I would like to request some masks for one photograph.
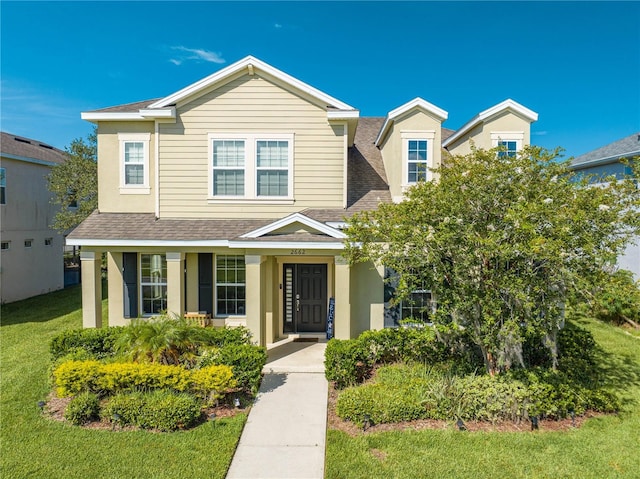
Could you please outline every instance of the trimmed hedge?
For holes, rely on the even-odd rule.
[[[99,414],[99,399],[97,395],[87,391],[79,394],[70,401],[65,410],[64,414],[64,418],[75,425],[81,425],[86,423],[93,419],[97,418]]]
[[[237,387],[237,382],[233,377],[232,370],[229,366],[221,365],[214,365],[198,370],[188,370],[178,366],[169,366],[154,364],[128,363],[115,363],[105,364],[93,361],[68,361],[58,366],[54,372],[54,379],[58,396],[65,397],[78,394],[84,391],[89,391],[100,394],[111,394],[117,392],[138,389],[171,389],[177,391],[190,391],[200,394],[213,394],[217,398],[223,392]]]
[[[149,392],[143,392],[121,393],[114,395],[103,409],[101,414],[103,419],[122,425],[131,425],[146,429],[156,429],[162,431],[171,431],[188,428],[195,424],[202,416],[200,401],[193,396],[185,393],[178,393],[168,390],[157,390]]]
[[[108,328],[94,328],[66,330],[57,335],[50,341],[49,348],[52,358],[54,361],[68,354],[83,350],[87,352],[93,359],[102,359],[114,355],[115,350],[114,346],[117,339],[124,329],[124,327],[110,327]]]
[[[237,382],[237,386],[246,393],[253,396],[257,393],[262,376],[262,371],[267,359],[267,355],[266,348],[252,345],[238,343],[240,344],[228,344],[220,348],[213,349],[203,354],[199,364],[200,368],[216,364],[225,365],[232,368],[233,375]]]

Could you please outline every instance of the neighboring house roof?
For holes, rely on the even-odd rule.
[[[449,145],[469,132],[478,125],[505,111],[511,111],[519,115],[532,122],[538,120],[538,114],[511,99],[508,99],[483,111],[474,117],[453,134],[443,141],[443,147],[447,148]]]
[[[616,162],[621,159],[640,155],[640,132],[638,132],[582,155],[575,157],[571,162],[571,166],[575,169],[580,169],[589,166],[594,166],[598,164],[603,164]]]
[[[63,151],[46,144],[37,140],[27,138],[1,131],[0,150],[2,157],[26,161],[37,162],[42,162],[49,167],[55,164],[63,163],[67,158],[67,154]]]

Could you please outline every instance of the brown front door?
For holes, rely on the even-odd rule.
[[[285,264],[283,269],[284,301],[284,331],[300,333],[305,332],[326,332],[327,298],[327,264]]]

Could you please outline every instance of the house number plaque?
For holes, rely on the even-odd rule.
[[[290,253],[290,255],[304,255],[306,254],[306,250],[304,249],[292,249]]]

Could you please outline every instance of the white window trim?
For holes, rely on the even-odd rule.
[[[145,286],[152,286],[157,285],[166,287],[168,292],[168,263],[167,266],[167,276],[164,282],[154,283],[147,282],[143,282],[142,267],[142,256],[145,255],[150,255],[150,256],[158,254],[165,257],[165,262],[167,262],[167,254],[157,253],[140,253],[137,255],[138,271],[138,314],[142,317],[148,318],[159,315],[156,313],[145,313],[144,308],[143,299],[144,301],[143,288]],[[168,297],[167,299],[167,306],[168,304]]]
[[[434,156],[434,147],[436,132],[435,130],[401,130],[402,148],[402,178],[401,185],[403,190],[418,183],[408,181],[408,144],[410,140],[427,141],[427,170],[426,181],[430,181],[432,178],[431,168],[434,168],[433,160]]]
[[[293,204],[294,200],[294,133],[224,133],[208,133],[208,202],[219,204],[239,203],[250,204],[278,204],[282,205]],[[213,196],[213,140],[245,140],[245,146],[245,194],[241,196]],[[256,146],[258,141],[268,141],[270,140],[285,140],[289,142],[288,155],[288,164],[287,169],[289,173],[288,182],[288,196],[257,196],[257,157]]]
[[[4,189],[4,202],[0,203],[1,207],[2,206],[6,205],[7,192],[6,183],[6,168],[4,167],[0,167],[0,171],[2,172],[1,178],[2,176],[2,181],[0,185],[0,188]]]
[[[118,133],[119,147],[120,179],[120,194],[150,194],[149,167],[149,161],[150,133]],[[125,144],[129,142],[139,142],[143,143],[143,185],[125,185]]]
[[[522,150],[524,141],[524,131],[490,131],[491,145],[492,149],[493,148],[497,147],[500,141],[516,141],[516,151]]]
[[[213,298],[214,296],[214,318],[219,319],[234,318],[232,319],[246,318],[247,314],[247,288],[246,267],[247,263],[246,259],[246,255],[236,254],[228,253],[230,254],[215,254],[213,259],[214,263],[214,279],[213,283],[214,291]],[[245,289],[245,314],[241,315],[226,314],[218,313],[218,298],[217,293],[219,284],[217,275],[218,271],[217,266],[217,261],[219,256],[243,256],[245,263],[245,283],[219,283],[228,286],[233,286],[244,285]]]

